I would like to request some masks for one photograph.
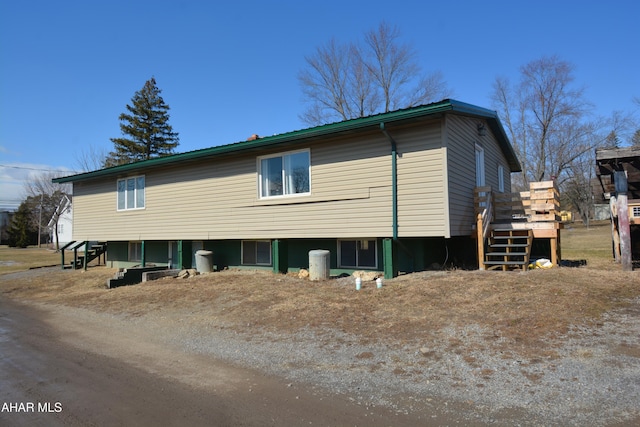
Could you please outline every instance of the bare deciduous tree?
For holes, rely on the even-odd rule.
[[[57,251],[59,249],[58,238],[58,222],[63,212],[60,208],[66,198],[70,198],[71,190],[71,184],[53,184],[51,179],[67,174],[63,171],[57,172],[53,171],[34,176],[26,183],[25,190],[27,197],[26,201],[32,212],[31,218],[34,222],[33,226],[38,229],[38,243],[40,243],[40,236],[51,219]]]
[[[594,176],[595,148],[610,144],[613,136],[625,134],[632,122],[630,115],[614,112],[609,119],[594,119],[591,114],[592,106],[585,98],[583,89],[574,87],[573,66],[555,56],[551,56],[532,61],[521,68],[521,79],[517,85],[511,85],[507,78],[499,77],[494,82],[492,98],[522,166],[522,174],[511,180],[518,190],[526,189],[530,181],[555,180],[562,191],[566,193],[565,199],[587,220],[593,202],[591,196],[590,179]]]
[[[583,90],[573,88],[573,67],[568,63],[553,56],[532,61],[521,68],[521,80],[517,86],[513,87],[506,78],[497,78],[494,84],[493,96],[494,106],[502,117],[523,169],[523,184],[527,185],[529,181],[557,178],[570,163],[570,158],[580,154],[590,147],[584,145],[582,137],[589,134],[592,129],[586,119],[591,108],[583,96]]]
[[[76,155],[75,160],[81,171],[86,172],[102,169],[106,164],[108,156],[109,157],[107,149],[90,145],[88,146],[83,146],[80,151],[76,151]]]
[[[298,77],[308,108],[301,116],[302,120],[311,125],[316,125],[338,120],[345,120],[417,105],[445,98],[450,92],[441,74],[435,73],[423,75],[416,59],[417,53],[410,45],[399,43],[400,33],[398,29],[383,22],[377,28],[366,33],[362,43],[342,44],[333,39],[325,45],[318,47],[313,55],[305,58],[308,67],[300,72]]]

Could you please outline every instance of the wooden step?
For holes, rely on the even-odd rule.
[[[489,252],[485,255],[490,256],[523,256],[527,255],[527,254],[526,250],[525,252]]]
[[[488,240],[487,251],[484,258],[484,265],[489,269],[496,269],[501,268],[505,271],[512,268],[527,269],[529,264],[530,250],[533,239],[532,231],[528,229],[516,229],[509,227],[498,227],[492,229],[491,235]]]
[[[505,265],[522,266],[526,264],[528,265],[528,263],[523,260],[521,261],[485,261],[485,265]]]

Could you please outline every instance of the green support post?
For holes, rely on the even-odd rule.
[[[183,242],[184,241],[180,240],[177,242],[177,246],[178,256],[177,263],[178,269],[182,269],[184,268],[183,257]]]
[[[273,272],[286,274],[288,271],[288,255],[287,244],[286,240],[277,239],[272,241],[272,258]]]
[[[84,256],[83,261],[83,267],[85,271],[87,270],[88,266],[89,248],[89,241],[86,241],[85,244]]]
[[[146,266],[146,255],[145,246],[145,242],[143,239],[141,242],[141,266],[144,267]]]
[[[384,279],[391,279],[397,276],[396,246],[395,241],[391,238],[385,238],[383,241],[383,251],[384,273]]]

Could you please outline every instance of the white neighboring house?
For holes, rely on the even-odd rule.
[[[73,220],[72,203],[69,197],[65,196],[61,201],[58,207],[49,221],[47,226],[50,234],[50,240],[55,246],[56,238],[56,218],[57,220],[57,232],[58,244],[60,248],[73,241],[72,236]]]

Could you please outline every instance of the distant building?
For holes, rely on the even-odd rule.
[[[49,221],[47,225],[50,237],[50,241],[55,247],[56,239],[56,218],[57,220],[57,236],[59,247],[61,247],[72,241],[73,218],[72,205],[71,199],[69,197],[65,196],[61,201],[58,207]]]
[[[0,244],[4,245],[8,244],[9,235],[8,234],[9,227],[13,218],[14,212],[12,211],[0,211]]]

